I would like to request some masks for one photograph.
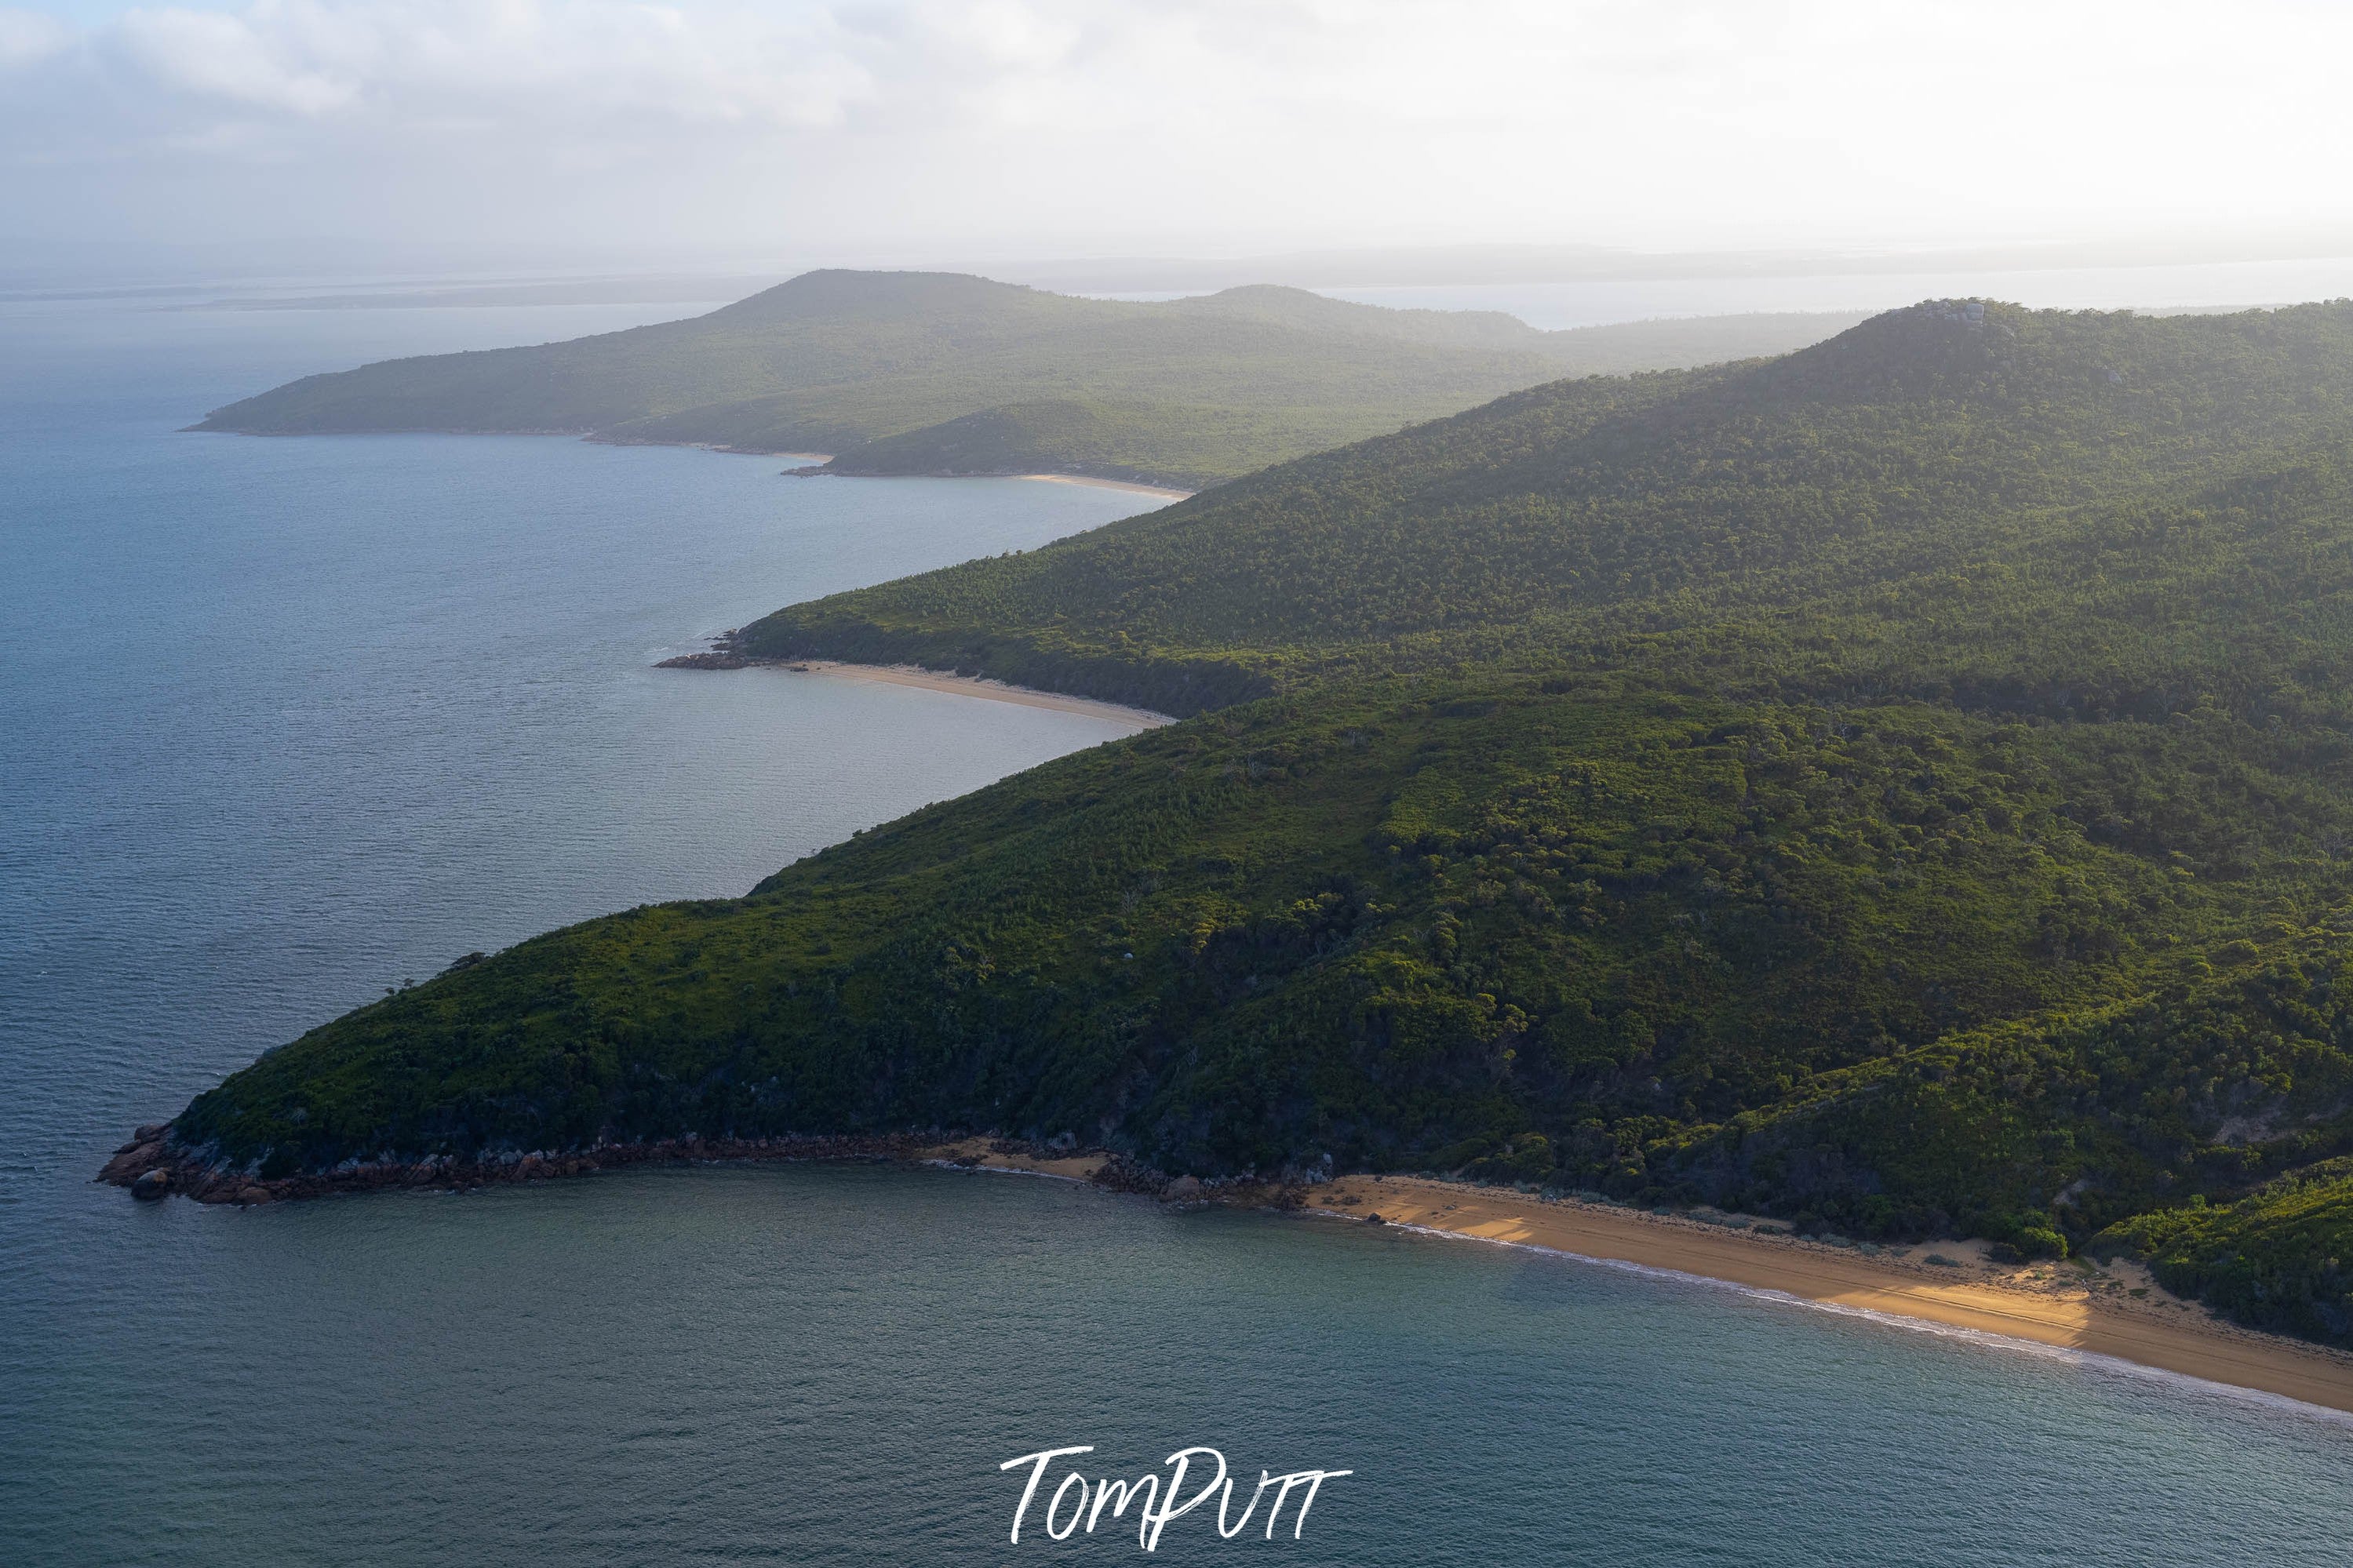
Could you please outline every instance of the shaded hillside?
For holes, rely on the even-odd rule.
[[[1113,697],[1168,699],[1171,670],[1198,665],[1212,703],[1241,689],[1228,672],[1251,669],[1278,683],[1453,655],[1487,658],[1537,632],[1547,638],[1664,627],[1750,605],[1768,609],[1927,573],[2006,567],[2044,574],[2041,545],[2074,508],[2121,503],[2230,505],[2229,484],[2277,485],[2346,428],[2353,395],[2353,308],[2318,306],[2274,313],[2156,319],[1995,310],[1979,324],[1938,309],[1894,312],[1785,359],[1715,370],[1548,384],[1447,420],[1286,466],[1210,494],[1020,555],[974,563],[795,606],[744,629],[750,652],[924,662]]]
[[[1852,317],[1730,317],[1719,333],[1704,322],[1662,322],[1548,334],[1496,313],[1392,310],[1331,300],[1300,290],[1256,288],[1158,304],[1086,300],[951,274],[812,272],[703,317],[549,345],[394,361],[304,379],[214,412],[197,429],[267,434],[410,430],[570,432],[608,440],[702,444],[745,451],[849,454],[894,437],[899,444],[845,464],[843,472],[951,471],[905,467],[911,454],[952,445],[940,462],[992,465],[952,471],[1017,472],[1042,468],[1198,485],[1480,404],[1500,393],[1570,374],[1616,373],[1791,347],[1844,325]],[[932,428],[993,411],[1000,436],[986,445]],[[1095,411],[1083,434],[1033,412],[1046,406]]]
[[[1728,1202],[1868,1237],[1981,1234],[2025,1251],[2125,1247],[2247,1321],[2353,1340],[2340,1266],[2353,1143],[2353,1018],[2340,1000],[2353,876],[2353,306],[2162,321],[1934,305],[1766,365],[1540,388],[1442,424],[1298,462],[1067,543],[797,607],[746,630],[755,647],[912,657],[1205,711],[915,814],[784,869],[744,899],[645,908],[550,934],[321,1026],[195,1100],[172,1131],[186,1158],[264,1173],[633,1139],[969,1129],[1104,1142],[1174,1171],[1338,1165],[1461,1172],[1658,1202]]]
[[[2017,726],[1905,703],[1843,712],[1697,699],[1612,680],[1471,688],[1437,700],[1378,692],[1262,703],[1079,755],[868,834],[779,873],[746,900],[643,910],[540,940],[369,1008],[273,1055],[193,1108],[183,1132],[311,1164],[447,1138],[520,1137],[533,1148],[597,1134],[979,1125],[1128,1141],[1158,1159],[1215,1170],[1333,1153],[1351,1163],[1416,1163],[1479,1133],[1639,1121],[1661,1132],[1777,1102],[1797,1082],[1991,1020],[2119,995],[2181,968],[2183,950],[2257,932],[2268,913],[2336,897],[2342,876],[2298,859],[2353,828],[2353,795],[2296,782],[2303,756],[2242,726]],[[2073,818],[2128,773],[2145,780],[2138,811],[2189,826],[2158,848]],[[2242,816],[2258,800],[2273,806],[2259,837],[2197,828],[2207,811]]]
[[[1228,407],[1060,399],[1002,405],[912,431],[864,442],[834,455],[823,471],[840,476],[936,476],[1062,473],[1179,487],[1205,483],[1205,476],[1268,467],[1295,454],[1347,439],[1345,428]]]

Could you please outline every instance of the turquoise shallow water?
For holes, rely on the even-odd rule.
[[[1170,1525],[1161,1558],[1315,1563],[2341,1563],[2353,1554],[2353,1423],[2147,1374],[1893,1328],[1620,1269],[1325,1222],[1182,1213],[1040,1180],[864,1167],[649,1170],[473,1196],[397,1195],[240,1212],[132,1204],[88,1178],[117,1140],[269,1046],[398,981],[564,921],[655,898],[729,892],[849,830],[1118,731],[1098,721],[929,693],[768,672],[659,674],[651,659],[787,599],[1089,527],[1147,503],[1113,492],[1007,482],[786,482],[771,462],[551,440],[240,440],[171,434],[205,407],[301,371],[393,352],[567,335],[626,321],[616,310],[163,314],[16,308],[0,317],[0,1562],[10,1563],[986,1563],[1129,1558],[1132,1536],[1006,1542],[1017,1487],[996,1465],[1032,1448],[1092,1442],[1103,1468],[1139,1475],[1180,1445],[1212,1443],[1246,1469],[1341,1467],[1300,1540],[1214,1542],[1198,1517]]]

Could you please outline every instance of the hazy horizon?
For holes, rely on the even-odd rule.
[[[2321,4],[1878,6],[1832,0],[1768,4],[1238,4],[1204,0],[1113,8],[1063,0],[637,5],[605,0],[277,0],[153,6],[57,0],[0,12],[0,268],[37,271],[390,275],[558,268],[788,272],[820,264],[1143,271],[1244,258],[1516,251],[1553,277],[1577,275],[1574,254],[1880,258],[1939,254],[2256,260],[2353,254],[2353,200],[2333,178],[2353,122],[2330,74],[2353,36],[2353,16]],[[1388,284],[1482,281],[1475,269]]]
[[[1844,318],[1906,306],[1925,298],[1980,297],[2034,308],[2203,311],[2258,308],[2353,296],[2353,255],[2268,261],[2152,261],[2102,265],[2082,253],[1922,253],[1888,257],[1628,256],[1621,265],[1534,266],[1525,255],[1460,249],[1222,258],[1103,258],[909,268],[975,273],[1054,292],[1126,300],[1167,300],[1247,284],[1286,284],[1348,301],[1390,308],[1503,312],[1542,330],[1602,327],[1659,320],[1795,314]],[[111,275],[81,268],[12,273],[0,268],[0,310],[62,304],[111,305],[130,311],[504,310],[521,342],[565,335],[533,312],[594,306],[630,310],[615,326],[691,317],[775,286],[803,269],[443,268],[323,270],[305,275],[224,273],[183,260]]]

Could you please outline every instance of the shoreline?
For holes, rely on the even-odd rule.
[[[908,687],[1082,715],[1121,723],[1141,732],[1176,722],[1174,717],[1126,705],[1016,686],[988,678],[964,676],[930,670],[914,666],[869,666],[832,660],[810,659],[789,662],[782,667],[789,672],[825,675],[841,679]]]
[[[799,460],[807,470],[784,470],[788,477],[908,479],[997,479],[1076,485],[1156,497],[1171,502],[1190,499],[1199,491],[1137,481],[1069,473],[1043,472],[866,474],[818,471],[831,461],[836,454],[736,446],[722,442],[643,438],[577,429],[516,430],[471,428],[390,428],[345,431],[291,431],[211,426],[203,421],[178,428],[174,433],[225,434],[252,437],[353,436],[517,436],[576,439],[587,444],[620,447],[657,447],[703,451],[718,455]]]
[[[1137,482],[1064,473],[1027,473],[1007,476],[1018,479],[1082,486],[1159,497],[1174,501],[1191,499],[1198,491]]]
[[[908,687],[1080,715],[1121,724],[1139,732],[1177,722],[1175,717],[1124,704],[1018,686],[989,678],[959,675],[910,665],[877,666],[819,658],[782,659],[755,658],[731,651],[724,637],[712,651],[678,656],[659,661],[654,668],[719,671],[760,668]]]
[[[1415,1177],[1345,1176],[1314,1190],[1304,1209],[1321,1217],[1384,1224],[1440,1238],[1471,1240],[1672,1275],[1915,1329],[1954,1331],[2027,1347],[2087,1355],[2353,1415],[2353,1354],[2229,1322],[2195,1302],[2172,1298],[2137,1264],[2033,1263],[2005,1267],[1988,1260],[1982,1244],[1945,1242],[1863,1251],[1788,1234],[1758,1235],[1747,1215],[1715,1222],[1678,1213],[1660,1214]]]
[[[1980,1242],[1943,1242],[1870,1250],[1795,1237],[1778,1223],[1703,1211],[1656,1213],[1423,1177],[1345,1175],[1309,1188],[1250,1181],[1172,1180],[1099,1150],[1054,1151],[989,1136],[814,1135],[739,1140],[676,1139],[515,1154],[479,1163],[438,1157],[267,1179],[216,1169],[169,1142],[170,1123],[141,1126],[96,1178],[147,1200],[179,1195],[205,1205],[243,1207],[333,1195],[403,1190],[459,1190],[590,1174],[644,1163],[886,1163],[1068,1180],[1181,1206],[1260,1207],[1324,1220],[1373,1223],[1435,1239],[1472,1241],[1669,1276],[1921,1331],[1951,1332],[2025,1351],[2079,1354],[2353,1415],[2353,1353],[2233,1323],[2164,1290],[2137,1263],[1995,1265]]]
[[[1192,498],[1199,491],[1151,483],[1071,473],[983,471],[966,472],[863,472],[833,470],[821,462],[782,471],[782,477],[812,479],[994,479],[1045,482],[1096,488],[1157,498],[1172,503]]]

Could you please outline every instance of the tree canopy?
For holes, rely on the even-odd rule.
[[[2353,303],[2165,320],[1934,300],[1781,358],[1704,370],[1553,383],[1437,422],[1282,466],[1065,542],[791,607],[743,630],[746,652],[913,661],[1165,707],[1187,721],[1063,759],[811,856],[738,900],[648,907],[549,934],[321,1026],[195,1100],[174,1135],[222,1163],[287,1173],[386,1153],[572,1148],[602,1138],[954,1129],[1078,1138],[1200,1173],[1313,1164],[1461,1172],[1662,1202],[1709,1200],[1883,1238],[1971,1232],[2031,1251],[2127,1247],[2244,1321],[2353,1343],[2353,1010],[2346,1003],[2353,889]]]
[[[701,317],[557,343],[392,361],[302,379],[212,412],[197,429],[282,435],[408,430],[578,434],[607,441],[691,444],[751,452],[831,454],[830,471],[848,474],[1073,473],[1193,488],[1485,402],[1499,394],[1570,374],[1655,369],[1783,352],[1850,325],[1852,314],[1752,315],[1541,332],[1501,313],[1393,310],[1338,301],[1293,288],[1249,287],[1166,302],[1134,302],[1070,297],[964,275],[820,270]]]

